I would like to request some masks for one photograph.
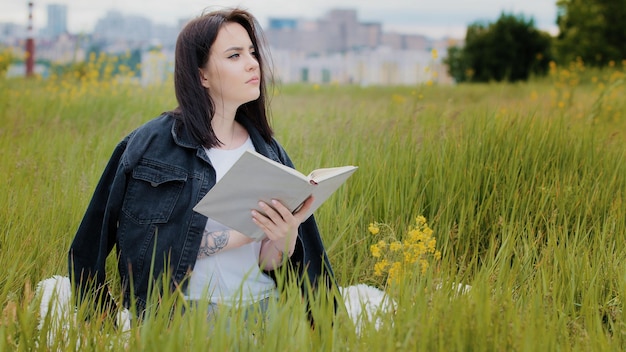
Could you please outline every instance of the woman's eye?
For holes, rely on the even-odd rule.
[[[234,54],[228,57],[229,59],[232,58],[238,58],[240,55],[237,53]]]

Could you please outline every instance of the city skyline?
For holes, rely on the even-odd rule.
[[[360,21],[381,23],[386,31],[424,35],[432,38],[453,37],[464,37],[465,30],[469,24],[478,21],[494,22],[504,12],[523,16],[527,19],[534,18],[536,28],[555,34],[556,30],[556,5],[552,2],[544,0],[477,0],[470,3],[464,0],[444,0],[436,2],[401,0],[388,0],[383,3],[364,3],[358,0],[321,0],[314,3],[297,3],[287,0],[243,0],[239,1],[225,0],[212,1],[180,0],[174,5],[170,2],[153,2],[146,0],[136,0],[132,2],[124,2],[116,0],[105,2],[90,0],[52,0],[50,1],[34,1],[34,19],[35,27],[40,29],[46,27],[46,5],[51,4],[60,4],[68,6],[68,30],[72,33],[90,33],[98,19],[106,15],[108,10],[117,10],[126,15],[144,16],[156,23],[175,25],[180,19],[189,18],[199,15],[203,10],[237,6],[248,9],[257,17],[262,26],[267,26],[269,18],[297,18],[312,19],[322,17],[331,9],[342,8],[356,9]],[[28,0],[2,5],[3,10],[0,16],[0,22],[26,23],[28,16]]]

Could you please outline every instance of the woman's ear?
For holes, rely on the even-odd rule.
[[[198,71],[199,69],[200,82],[202,86],[208,89],[209,87],[208,70],[203,68],[199,68]]]

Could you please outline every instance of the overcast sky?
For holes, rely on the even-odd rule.
[[[46,26],[46,5],[52,3],[64,4],[68,6],[68,22],[70,33],[90,32],[98,18],[104,16],[107,10],[116,9],[125,14],[140,15],[149,18],[158,23],[175,24],[179,19],[192,17],[197,15],[207,8],[217,8],[227,6],[239,6],[250,10],[259,20],[262,26],[266,25],[268,17],[292,17],[310,19],[320,18],[332,8],[356,8],[359,20],[365,22],[381,22],[386,31],[423,34],[436,38],[445,36],[462,37],[468,24],[478,21],[494,22],[504,12],[534,19],[537,28],[556,33],[556,0],[387,0],[297,0],[170,0],[52,0],[40,1],[34,0],[35,27],[40,28]],[[28,0],[0,0],[0,22],[27,23],[28,13]]]

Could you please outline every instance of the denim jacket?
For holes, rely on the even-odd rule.
[[[139,313],[146,308],[148,289],[160,275],[168,271],[171,277],[170,289],[186,289],[187,278],[195,263],[207,218],[191,209],[215,185],[215,172],[201,144],[188,135],[180,120],[165,112],[132,132],[117,145],[103,173],[69,250],[69,272],[75,286],[80,290],[79,300],[88,288],[106,288],[105,262],[112,249],[116,247],[119,271],[124,295],[124,306],[129,307],[133,301]],[[296,249],[290,261],[302,285],[306,283],[316,286],[321,278],[327,286],[334,286],[332,272],[313,215],[300,225]],[[244,115],[238,115],[237,120],[246,128],[257,151],[271,159],[292,167],[292,162],[276,140],[267,143]]]

